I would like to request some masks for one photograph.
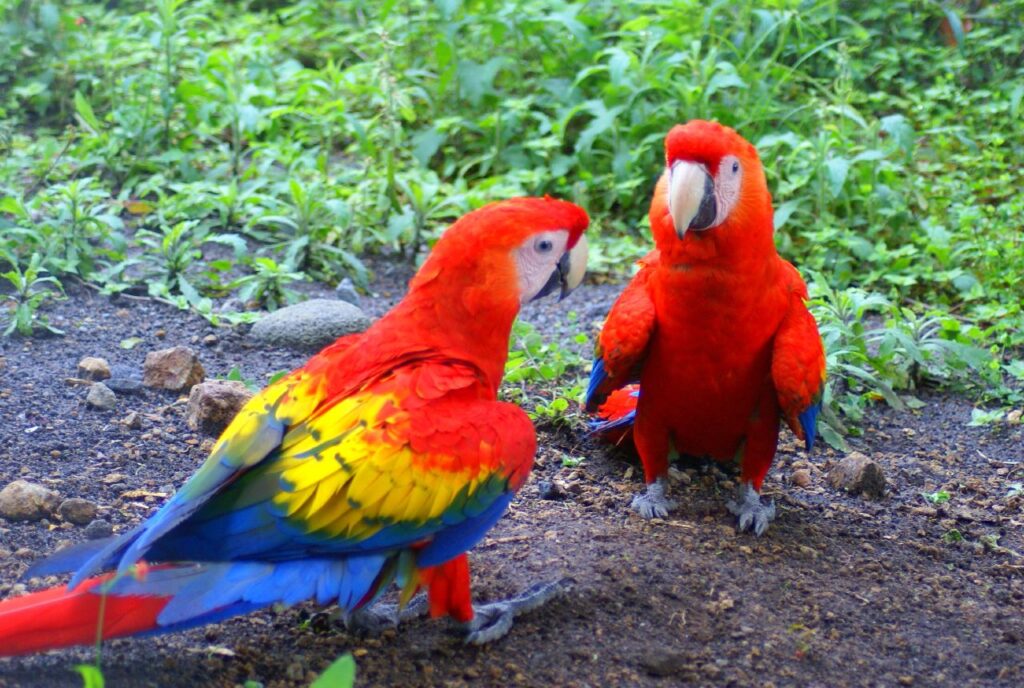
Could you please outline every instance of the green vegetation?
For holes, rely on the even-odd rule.
[[[0,0],[0,165],[0,268],[8,279],[35,270],[33,297],[16,285],[5,329],[24,333],[42,324],[47,274],[63,282],[82,280],[108,293],[126,291],[151,295],[216,319],[213,300],[233,295],[270,308],[294,299],[290,285],[302,279],[367,283],[367,253],[414,255],[452,218],[487,201],[519,194],[553,193],[582,203],[595,218],[595,268],[616,271],[645,250],[645,206],[660,162],[662,136],[673,123],[697,117],[718,119],[737,128],[759,147],[773,188],[779,248],[809,276],[831,363],[826,438],[836,445],[876,399],[897,406],[914,402],[907,392],[934,382],[962,387],[1003,409],[1024,403],[1024,245],[1020,234],[1022,132],[1024,1],[979,3],[924,1],[898,3],[774,0],[764,3],[519,0],[414,0],[403,2],[124,0],[118,3]],[[535,415],[570,413],[570,380]]]

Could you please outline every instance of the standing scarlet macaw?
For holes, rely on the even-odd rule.
[[[671,452],[740,463],[739,499],[728,505],[741,526],[762,534],[775,514],[774,503],[763,504],[758,493],[775,454],[781,416],[810,450],[813,445],[825,374],[825,357],[816,324],[806,306],[807,288],[796,269],[777,254],[773,239],[773,211],[764,173],[755,148],[732,129],[710,122],[697,120],[672,128],[666,139],[666,170],[656,186],[649,217],[656,248],[640,261],[641,269],[613,305],[600,335],[586,402],[591,412],[599,407],[597,431],[621,433],[634,423],[634,440],[644,467],[647,491],[631,504],[643,517],[664,516],[676,505],[667,498],[665,479]]]
[[[563,294],[580,283],[585,268],[587,215],[576,205],[551,199],[523,198],[487,205],[452,224],[411,282],[408,296],[363,334],[344,337],[253,398],[226,429],[203,466],[161,510],[128,533],[105,541],[83,543],[34,566],[30,576],[77,571],[68,585],[0,602],[0,655],[15,655],[106,638],[170,631],[208,623],[277,603],[290,604],[309,599],[353,612],[371,603],[394,580],[401,586],[403,602],[425,586],[432,616],[448,614],[464,623],[474,619],[466,552],[496,523],[530,472],[537,442],[528,416],[515,405],[497,401],[511,327],[521,305],[560,287]],[[533,595],[482,607],[470,627],[469,640],[483,643],[507,631],[515,614],[549,597],[552,586],[537,586]]]

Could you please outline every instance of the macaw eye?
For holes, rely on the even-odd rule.
[[[732,172],[733,174],[738,173],[740,167],[738,161],[734,161],[732,165]]]
[[[541,239],[536,242],[535,247],[538,252],[542,253],[546,253],[550,252],[553,248],[553,241],[546,239]]]

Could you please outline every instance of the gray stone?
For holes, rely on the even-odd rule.
[[[108,363],[105,359],[96,357],[85,357],[78,362],[77,371],[77,376],[82,379],[96,381],[104,380],[111,377],[111,371]]]
[[[253,339],[264,345],[311,351],[319,350],[342,336],[364,331],[370,324],[370,320],[360,308],[344,301],[325,299],[313,299],[280,309],[267,315],[253,326],[250,334]]]
[[[186,411],[186,421],[189,427],[213,435],[219,435],[227,426],[241,408],[254,395],[243,382],[230,380],[209,380],[194,386],[191,390]]]
[[[95,519],[97,512],[97,506],[93,503],[85,499],[79,498],[70,498],[63,501],[58,508],[58,512],[64,520],[77,525],[87,525]]]
[[[84,534],[87,539],[94,540],[109,537],[113,534],[113,529],[111,524],[107,521],[103,519],[97,519],[89,523],[84,530]]]
[[[36,521],[51,515],[61,501],[58,493],[43,486],[22,480],[16,480],[5,487],[0,493],[0,516],[12,520]]]
[[[101,382],[94,382],[89,388],[86,398],[86,403],[91,407],[100,410],[109,410],[114,408],[116,404],[116,395],[108,386]]]
[[[886,485],[886,480],[883,470],[879,464],[860,452],[852,452],[841,460],[830,469],[828,479],[833,488],[842,489],[853,494],[861,494],[868,499],[879,499],[884,496]]]
[[[144,386],[179,391],[189,389],[204,379],[205,372],[195,352],[191,348],[184,346],[177,346],[169,349],[154,351],[147,354],[144,364],[143,381]]]
[[[351,279],[347,277],[340,281],[335,289],[335,293],[338,299],[342,300],[355,306],[360,306],[360,298]]]

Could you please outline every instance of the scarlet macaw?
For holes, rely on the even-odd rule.
[[[586,403],[598,416],[597,431],[622,436],[632,425],[634,441],[644,467],[647,490],[631,503],[644,518],[663,517],[676,505],[666,496],[668,463],[672,453],[740,462],[740,485],[737,499],[728,505],[743,529],[750,527],[760,536],[775,516],[774,504],[760,500],[761,485],[775,455],[781,419],[812,449],[825,375],[825,356],[815,320],[806,307],[807,288],[796,269],[777,254],[773,238],[773,208],[757,150],[733,130],[716,123],[696,120],[672,128],[665,141],[666,168],[656,187],[648,215],[656,248],[640,261],[640,270],[616,300],[600,333]]]
[[[587,214],[576,205],[552,199],[520,198],[488,205],[463,217],[446,231],[414,278],[404,299],[364,333],[343,337],[248,402],[219,439],[204,465],[156,514],[122,536],[69,548],[30,569],[31,576],[75,571],[70,584],[0,602],[0,655],[13,655],[95,641],[99,629],[103,638],[172,631],[209,623],[277,603],[290,604],[310,599],[351,612],[367,607],[394,581],[400,586],[403,602],[425,587],[431,613],[469,622],[469,640],[482,643],[506,632],[514,615],[552,594],[552,587],[539,586],[529,595],[483,607],[474,618],[466,553],[499,519],[531,470],[536,444],[534,428],[521,408],[497,400],[512,325],[521,305],[561,287],[563,295],[580,283],[585,267]]]

